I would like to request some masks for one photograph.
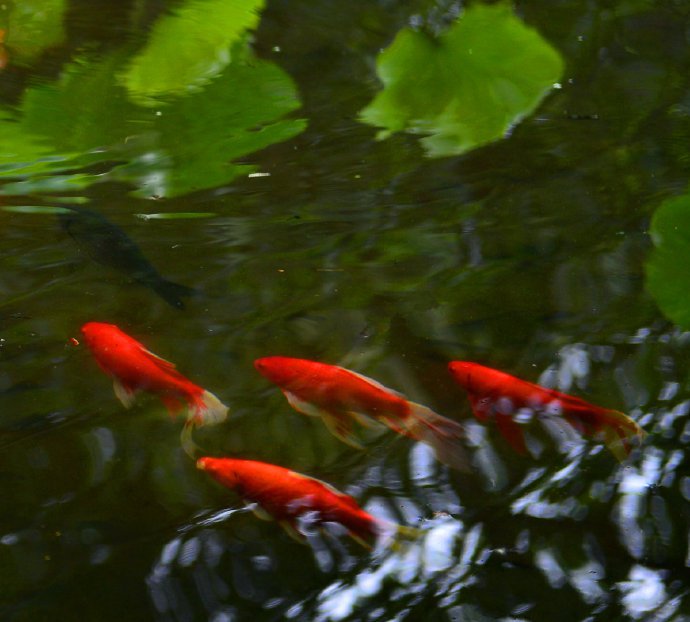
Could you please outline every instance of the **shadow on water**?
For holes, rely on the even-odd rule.
[[[118,271],[149,288],[174,308],[185,309],[184,298],[194,295],[195,289],[164,279],[147,258],[136,243],[120,228],[95,211],[76,206],[62,206],[62,210],[58,215],[61,226],[71,236],[81,251],[100,264]]]

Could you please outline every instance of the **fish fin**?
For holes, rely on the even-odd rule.
[[[630,450],[625,442],[625,438],[620,436],[612,427],[606,426],[603,430],[603,442],[619,462],[623,462],[629,454]]]
[[[495,418],[497,427],[502,435],[516,452],[522,455],[528,454],[523,432],[521,426],[514,421],[511,415],[497,413]]]
[[[370,385],[376,388],[399,397],[406,398],[403,394],[390,388],[371,378],[357,372],[341,367],[337,368],[347,373],[356,377]]]
[[[347,444],[357,449],[363,449],[362,445],[357,438],[352,432],[352,422],[350,418],[347,414],[336,414],[318,407],[311,403],[301,399],[293,393],[284,390],[283,392],[291,406],[297,411],[309,416],[321,417],[324,423],[331,433]]]
[[[252,512],[258,519],[265,521],[273,521],[274,517],[259,504],[254,502],[249,502],[245,500],[245,504]]]
[[[604,442],[609,449],[619,461],[625,460],[632,450],[633,444],[641,444],[647,434],[645,430],[640,426],[633,419],[621,412],[616,410],[606,409],[603,414],[602,423],[604,430]]]
[[[185,404],[181,399],[175,396],[171,395],[161,394],[160,398],[163,403],[171,416],[174,417],[184,408]]]
[[[470,458],[463,442],[466,437],[464,427],[459,423],[438,414],[427,407],[413,402],[408,402],[409,408],[409,421],[406,434],[413,438],[430,446],[434,451],[437,459],[450,467],[466,472],[470,470]]]
[[[315,482],[321,486],[322,486],[335,495],[351,507],[357,509],[361,509],[353,497],[335,488],[329,483],[319,479],[309,476],[305,474],[293,471],[289,471],[288,475],[294,478],[309,480]]]
[[[167,370],[176,370],[176,365],[173,363],[157,355],[146,348],[140,345],[141,352],[147,356],[153,359],[156,364],[160,367]]]
[[[300,398],[296,395],[286,390],[282,390],[289,403],[294,409],[301,413],[309,416],[318,417],[324,416],[324,411],[311,403]]]
[[[223,404],[215,395],[208,391],[204,391],[199,399],[195,401],[193,412],[189,414],[189,419],[193,421],[196,426],[200,427],[206,425],[215,425],[222,422],[227,418],[228,412],[228,407]]]
[[[623,461],[631,453],[633,445],[641,443],[647,434],[632,418],[619,411],[611,409],[606,409],[590,404],[576,398],[579,402],[568,403],[569,410],[563,413],[570,425],[583,435],[596,438],[602,441],[619,461]]]
[[[183,427],[180,436],[181,445],[186,454],[193,460],[195,460],[197,455],[202,453],[201,449],[194,441],[192,435],[193,427],[188,420]]]
[[[352,432],[352,419],[345,415],[337,415],[323,411],[322,418],[326,426],[330,432],[344,442],[352,447],[360,450],[364,448],[360,441]]]
[[[423,535],[423,530],[412,527],[400,525],[394,525],[395,529],[395,535],[404,539],[415,540]]]
[[[346,413],[353,418],[361,425],[366,428],[373,429],[381,429],[385,428],[385,424],[372,418],[366,414],[358,412],[351,411]]]
[[[383,545],[394,551],[404,551],[406,543],[417,541],[423,537],[424,532],[423,530],[386,521],[379,521],[379,531],[377,541],[378,546]]]
[[[306,537],[298,531],[292,523],[287,520],[282,520],[278,522],[281,526],[290,537],[302,545],[307,543]]]
[[[156,275],[159,278],[153,279],[148,279],[142,282],[148,286],[172,307],[182,310],[186,307],[183,298],[193,296],[199,292],[190,287],[173,282]]]
[[[373,546],[358,534],[352,530],[348,530],[348,535],[356,542],[363,547],[368,550],[372,550]]]
[[[125,408],[129,409],[133,404],[135,400],[136,395],[136,391],[128,388],[124,385],[115,377],[113,380],[113,386],[114,392],[118,400],[122,403]]]
[[[481,397],[470,394],[469,399],[473,413],[476,419],[481,422],[486,422],[489,418],[491,407],[491,402],[489,398],[485,397]]]

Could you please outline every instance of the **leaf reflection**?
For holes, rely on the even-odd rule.
[[[201,58],[192,63],[208,83],[202,89],[200,81],[185,71],[188,57],[164,55],[159,48],[164,32],[170,38],[184,20],[192,20],[198,30],[188,36],[201,47],[196,51],[216,55],[221,41],[208,48],[199,44],[201,26],[183,11],[175,17],[175,28],[156,31],[156,43],[131,65],[126,91],[116,79],[130,58],[127,47],[100,58],[84,57],[66,66],[58,82],[27,88],[18,114],[0,110],[0,177],[8,179],[3,191],[17,194],[78,191],[100,182],[119,181],[133,184],[138,195],[168,197],[226,184],[239,175],[252,173],[254,166],[230,162],[298,134],[305,128],[304,120],[283,118],[300,106],[295,86],[287,75],[274,63],[254,58],[245,28],[255,24],[258,2],[233,3],[223,17],[226,21],[238,11],[247,17],[230,28],[223,38],[228,62],[214,65],[213,73],[199,69]],[[178,77],[178,83],[151,82],[145,77],[164,66]],[[148,97],[146,107],[135,105],[127,97],[133,93]],[[150,93],[168,93],[167,101],[158,101],[154,111]],[[213,24],[204,19],[203,26],[217,34],[225,22]],[[193,94],[183,85],[198,85]],[[167,41],[167,46],[180,45],[180,41]],[[142,80],[154,90],[145,90]],[[186,97],[169,98],[184,93]]]

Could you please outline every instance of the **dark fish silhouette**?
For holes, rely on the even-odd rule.
[[[75,241],[81,250],[90,256],[94,261],[123,273],[154,291],[170,305],[182,310],[185,305],[182,299],[196,293],[194,289],[165,279],[144,255],[139,247],[121,228],[96,212],[76,206],[61,206],[70,211],[60,212],[59,219],[62,227]]]

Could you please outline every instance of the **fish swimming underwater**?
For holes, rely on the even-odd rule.
[[[537,385],[500,371],[471,362],[455,361],[449,363],[449,371],[458,384],[467,390],[474,414],[478,420],[485,421],[492,415],[501,433],[516,451],[523,454],[527,453],[522,427],[512,419],[515,412],[522,408],[527,408],[542,416],[561,416],[580,434],[590,436],[602,436],[606,445],[619,460],[625,459],[632,449],[632,440],[641,441],[647,434],[633,419],[618,411],[591,404],[579,398]]]
[[[185,306],[183,298],[195,295],[195,289],[164,279],[145,256],[137,244],[119,227],[96,212],[76,206],[65,206],[58,218],[62,227],[75,241],[80,249],[98,263],[123,273],[139,283],[151,289],[170,305],[182,310]]]
[[[341,367],[300,359],[275,356],[257,359],[254,365],[260,373],[280,387],[291,406],[301,413],[312,416],[320,416],[331,432],[345,442],[356,448],[363,448],[352,432],[352,423],[354,419],[367,426],[370,419],[381,422],[397,433],[427,444],[435,451],[437,459],[454,468],[465,471],[469,470],[469,459],[463,443],[465,432],[461,424],[441,416],[425,406],[409,401],[405,397],[369,378]]]
[[[192,456],[194,447],[191,441],[191,428],[216,424],[226,420],[228,409],[216,396],[190,381],[176,370],[175,365],[159,357],[148,350],[140,343],[126,334],[113,324],[89,322],[80,327],[86,342],[101,369],[113,379],[114,393],[126,408],[130,408],[134,401],[137,392],[144,391],[156,394],[164,404],[172,416],[187,406],[188,410],[187,420],[183,433],[183,447]]]
[[[350,536],[362,545],[367,547],[381,536],[390,536],[398,533],[408,535],[416,533],[415,529],[402,527],[377,518],[363,510],[352,497],[337,490],[322,481],[298,473],[283,467],[258,461],[229,458],[202,457],[197,460],[197,468],[206,471],[221,484],[234,491],[247,502],[253,502],[261,507],[254,512],[261,518],[277,520],[290,535],[302,543],[306,537],[299,531],[298,520],[306,515],[314,522],[320,524],[330,522],[338,523],[347,529]]]

